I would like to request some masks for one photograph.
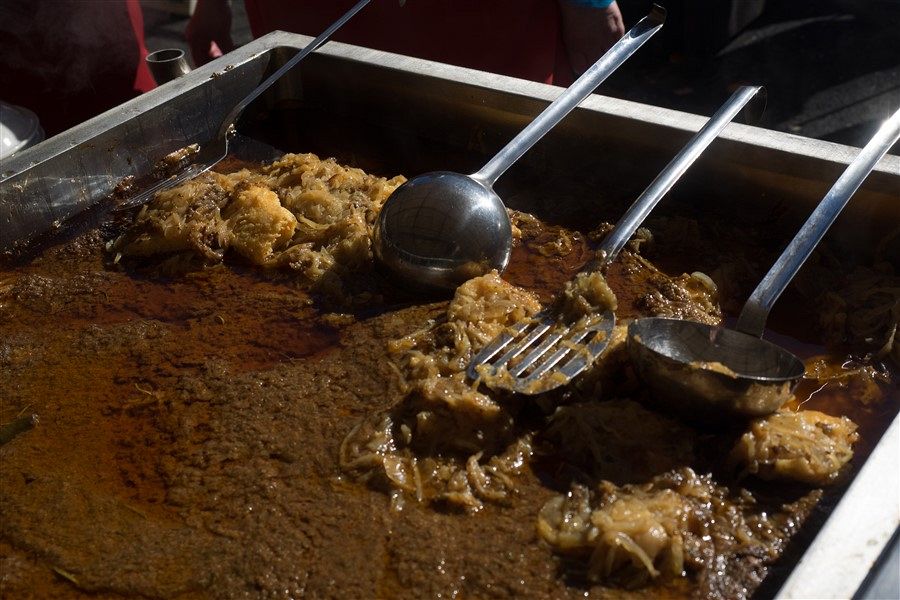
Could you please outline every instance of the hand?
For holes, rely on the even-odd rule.
[[[624,25],[621,13],[616,2],[605,8],[597,8],[573,4],[564,0],[560,0],[563,39],[571,65],[576,76],[581,74],[596,61],[617,41],[625,34]]]
[[[231,10],[227,0],[198,0],[193,14],[185,30],[185,36],[189,44],[195,66],[200,66],[234,49],[230,33],[232,17]]]

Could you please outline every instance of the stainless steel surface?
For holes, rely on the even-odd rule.
[[[734,330],[687,321],[681,322],[658,318],[639,319],[629,325],[628,344],[636,370],[658,399],[671,409],[691,417],[714,420],[718,416],[760,416],[774,412],[785,403],[805,372],[804,362],[787,350],[761,339],[771,307],[797,273],[873,168],[900,136],[900,109],[898,109],[862,150],[825,196],[753,292],[741,312]]]
[[[600,84],[653,36],[659,31],[665,22],[666,12],[661,6],[654,4],[649,14],[636,24],[596,62],[590,67],[562,94],[499,152],[480,170],[471,177],[490,186],[526,152],[597,88]]]
[[[610,310],[572,323],[553,306],[530,319],[522,321],[498,335],[469,362],[467,375],[473,380],[486,376],[487,385],[531,395],[546,392],[566,384],[592,364],[608,346],[615,323],[615,313]],[[653,181],[627,211],[601,244],[598,253],[601,258],[590,266],[590,270],[600,270],[611,263],[657,204],[723,129],[763,89],[758,86],[743,86],[734,93]],[[508,366],[525,352],[529,352],[520,360]]]
[[[148,54],[145,60],[157,85],[162,85],[180,77],[186,74],[191,70],[185,57],[184,51],[176,48],[169,48],[156,51]]]
[[[492,188],[497,179],[580,103],[618,67],[662,27],[666,13],[662,7],[654,4],[650,14],[637,23],[634,27],[478,171],[472,175],[443,171],[419,175],[398,188],[387,201],[377,220],[374,241],[374,254],[386,271],[399,280],[417,287],[452,290],[468,279],[494,270],[502,271],[507,267],[512,245],[512,231],[508,215],[502,201]]]
[[[246,108],[308,55],[316,50],[330,38],[332,34],[369,3],[371,0],[361,0],[293,57],[256,87],[231,110],[223,121],[214,139],[202,144],[199,152],[194,158],[192,163],[178,173],[160,181],[121,203],[120,209],[126,209],[138,206],[150,200],[157,192],[174,187],[207,171],[227,157],[230,151],[230,142],[236,134],[235,125]],[[196,143],[188,138],[184,145]]]
[[[301,61],[328,41],[333,34],[368,4],[371,0],[360,0],[324,31],[284,64],[257,86],[230,111],[219,128],[218,137],[223,139],[227,134],[228,130],[234,125],[248,106],[292,69]]]
[[[477,168],[560,93],[560,88],[351,46],[333,42],[311,56],[246,111],[248,120],[264,109],[283,132],[296,136],[267,141],[291,151],[310,151],[333,156],[385,175],[446,167],[449,160],[456,169]],[[123,177],[146,173],[159,158],[183,146],[183,139],[209,139],[237,102],[311,39],[278,31],[257,40],[154,91],[1,162],[0,169],[0,250],[14,251],[29,239],[50,234],[74,216],[105,208],[105,199]],[[708,119],[704,117],[603,96],[591,96],[530,151],[501,182],[508,182],[507,203],[539,214],[557,200],[525,203],[516,191],[530,184],[519,169],[532,169],[543,177],[591,174],[593,186],[582,194],[597,216],[585,229],[610,216],[615,195],[633,198],[641,190],[624,187],[622,182],[649,181]],[[705,152],[665,204],[676,212],[708,197],[727,200],[728,210],[748,221],[756,214],[787,206],[809,212],[859,151],[855,148],[732,123],[719,135],[715,152]],[[900,475],[895,464],[900,451],[900,419],[895,419],[806,551],[798,540],[802,558],[768,574],[769,589],[756,597],[816,598],[852,596],[900,522]],[[876,240],[892,231],[900,219],[900,156],[885,156],[828,233],[833,245],[857,252],[860,260],[870,260]],[[360,114],[373,128],[334,131],[335,125]],[[311,113],[309,119],[277,121],[282,107]]]
[[[574,323],[562,320],[555,306],[542,311],[530,319],[521,321],[503,331],[475,356],[471,360],[467,369],[467,376],[473,380],[484,379],[486,384],[493,388],[505,389],[523,394],[532,395],[546,392],[566,384],[580,373],[599,356],[608,345],[615,323],[615,314],[610,310],[580,319]],[[532,351],[518,362],[510,366],[510,362],[533,347]],[[554,368],[568,358],[559,368]]]
[[[887,547],[882,553],[872,571],[855,596],[853,600],[879,600],[885,598],[900,598],[900,527],[894,533]]]

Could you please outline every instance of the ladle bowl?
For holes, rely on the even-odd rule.
[[[505,270],[510,257],[512,244],[511,224],[502,200],[491,188],[470,176],[444,170],[420,175],[408,181],[395,190],[381,211],[374,235],[374,251],[377,259],[391,275],[403,281],[414,281],[418,287],[446,289],[456,287],[460,282],[484,274],[492,269]]]
[[[803,362],[790,352],[777,345],[740,331],[677,319],[647,318],[632,322],[628,329],[629,345],[638,375],[647,383],[652,398],[659,404],[704,421],[719,420],[723,417],[758,417],[772,413],[783,405],[803,377],[805,370]]]

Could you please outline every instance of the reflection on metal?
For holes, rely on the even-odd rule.
[[[740,332],[677,319],[646,318],[634,321],[628,327],[628,346],[639,377],[653,390],[653,396],[668,410],[699,421],[716,422],[737,416],[750,417],[768,415],[781,406],[805,371],[803,362],[774,344]],[[728,359],[723,358],[722,348],[729,348]]]
[[[488,385],[528,394],[543,393],[566,384],[592,364],[608,346],[615,323],[615,313],[610,310],[602,315],[594,315],[601,320],[583,328],[583,321],[571,322],[548,309],[538,318],[521,323],[512,328],[518,332],[514,336],[507,330],[480,351],[470,362],[467,373],[473,381],[486,373]],[[601,258],[588,268],[592,271],[600,271],[614,260],[653,209],[724,128],[763,88],[756,86],[743,86],[737,90],[651,183],[626,212],[603,241],[597,253]],[[511,369],[511,361],[521,358]]]
[[[496,194],[472,178],[449,172],[434,172],[412,179],[399,189],[406,192],[392,195],[380,214],[373,244],[378,259],[390,275],[407,284],[434,289],[453,289],[461,282],[484,273],[493,268],[504,270],[510,258],[512,230],[504,205]]]
[[[239,101],[223,120],[214,139],[210,140],[202,140],[199,153],[193,156],[193,162],[182,171],[133,196],[123,203],[123,207],[129,208],[140,205],[150,200],[156,193],[179,185],[208,171],[234,151],[230,144],[237,134],[236,125],[242,114],[257,98],[274,85],[301,61],[328,41],[331,35],[371,1],[360,0],[354,6],[299,52],[260,83],[245,97]],[[165,73],[165,61],[161,61],[159,68]]]

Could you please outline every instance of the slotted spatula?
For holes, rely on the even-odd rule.
[[[530,395],[546,392],[567,383],[590,365],[607,348],[615,323],[615,315],[611,309],[596,315],[588,315],[572,323],[553,304],[551,307],[510,327],[495,338],[470,361],[467,374],[473,380],[483,379],[488,386]],[[633,204],[602,243],[598,253],[599,259],[591,263],[590,270],[597,271],[611,263],[655,206],[721,131],[762,88],[754,86],[743,86],[736,91],[656,178]]]
[[[361,0],[317,37],[275,72],[266,79],[234,107],[224,120],[218,131],[216,138],[202,145],[198,151],[191,158],[193,162],[177,173],[156,183],[138,194],[122,202],[117,209],[122,210],[138,206],[150,200],[156,193],[176,186],[209,170],[228,155],[231,142],[237,134],[235,124],[247,106],[257,98],[298,63],[325,43],[333,34],[372,0]]]

